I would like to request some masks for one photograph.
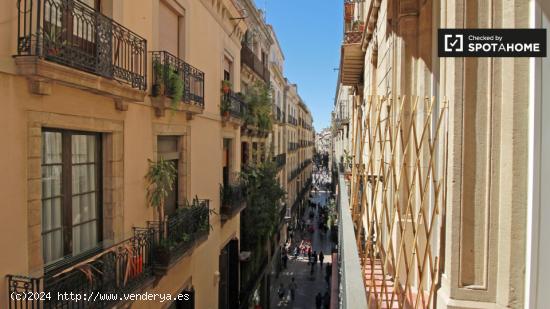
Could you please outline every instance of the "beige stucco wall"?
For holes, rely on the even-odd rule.
[[[0,156],[2,175],[0,179],[1,212],[0,223],[7,232],[0,238],[2,246],[10,249],[8,254],[4,254],[0,266],[0,277],[10,274],[30,275],[41,272],[40,216],[40,172],[39,168],[40,144],[40,126],[48,125],[63,128],[103,132],[108,136],[118,136],[113,144],[114,157],[121,156],[112,166],[112,185],[117,194],[111,195],[117,200],[113,211],[121,221],[112,225],[112,236],[117,239],[131,235],[131,227],[145,227],[146,221],[155,219],[156,210],[146,205],[144,176],[148,169],[147,159],[155,159],[156,134],[184,135],[187,147],[184,156],[187,163],[186,178],[179,190],[189,199],[196,197],[210,199],[210,206],[219,214],[219,185],[222,181],[222,137],[233,138],[233,166],[235,171],[240,170],[240,133],[238,128],[223,126],[219,114],[220,88],[223,55],[231,54],[238,69],[240,61],[240,36],[244,31],[243,25],[230,37],[235,22],[228,19],[237,12],[230,1],[221,1],[213,7],[211,1],[196,1],[178,0],[177,4],[185,11],[185,55],[184,60],[205,73],[205,111],[190,118],[183,112],[166,112],[164,117],[156,117],[148,95],[143,102],[129,102],[127,111],[116,110],[113,99],[69,86],[51,83],[51,95],[36,95],[29,92],[27,79],[22,76],[16,76],[14,60],[11,56],[16,53],[16,30],[17,11],[14,2],[5,1],[0,4],[0,36],[5,44],[0,45],[0,90],[2,94],[0,120],[4,134],[0,134],[0,142],[6,146]],[[207,240],[194,250],[193,254],[180,260],[150,291],[175,294],[190,282],[196,288],[196,308],[217,308],[217,276],[219,252],[232,237],[239,237],[239,215],[222,225],[217,214],[210,219],[213,228]],[[121,1],[112,6],[106,0],[108,15],[148,40],[148,50],[156,50],[158,27],[158,3],[147,1]],[[154,302],[134,303],[136,308],[157,308],[167,305]],[[0,307],[7,306],[6,293],[0,293]],[[0,291],[7,291],[6,280],[0,282]],[[235,81],[239,80],[239,70],[235,69]],[[235,83],[237,91],[241,85]]]

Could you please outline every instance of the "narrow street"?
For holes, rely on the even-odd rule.
[[[331,252],[334,245],[330,238],[330,231],[325,232],[319,229],[320,212],[320,208],[325,207],[330,197],[330,193],[327,185],[327,190],[312,191],[312,202],[321,206],[316,208],[306,206],[303,217],[304,223],[313,225],[313,234],[306,227],[302,231],[296,230],[289,249],[287,268],[282,270],[277,278],[275,273],[272,274],[271,288],[271,301],[270,308],[288,308],[303,309],[316,308],[315,300],[317,294],[325,295],[326,293],[330,294],[330,290],[329,281],[326,277],[327,265],[332,265]],[[311,244],[311,252],[323,252],[324,258],[322,266],[317,262],[314,267],[313,275],[311,275],[311,266],[308,262],[308,254],[300,252],[296,259],[294,255],[294,248],[302,244]],[[328,183],[329,178],[327,173],[320,174],[316,168],[313,175],[314,186],[321,187],[318,185]],[[290,285],[294,277],[297,288],[294,301],[292,301],[290,294]],[[281,283],[283,285],[284,295],[281,300],[278,294]],[[313,219],[310,219],[310,210],[314,213]]]

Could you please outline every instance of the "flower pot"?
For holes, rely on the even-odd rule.
[[[155,97],[159,96],[164,94],[164,85],[162,84],[154,84],[152,88],[152,95]]]
[[[230,89],[229,85],[223,85],[222,88],[222,90],[224,94],[228,94],[230,93]]]
[[[163,267],[167,267],[168,266],[170,262],[171,256],[169,249],[166,247],[159,247],[155,248],[154,253],[155,260],[158,265]]]

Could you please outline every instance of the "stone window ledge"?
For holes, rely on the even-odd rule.
[[[161,117],[165,116],[165,110],[172,110],[172,99],[168,97],[164,96],[159,96],[157,97],[151,97],[151,104],[155,110],[155,114],[157,117]],[[187,113],[187,118],[192,120],[192,116],[197,114],[201,114],[204,112],[204,108],[198,105],[191,103],[182,101],[178,103],[176,108],[173,110]]]

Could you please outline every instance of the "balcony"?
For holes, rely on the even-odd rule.
[[[287,122],[287,123],[291,124],[295,126],[297,126],[297,122],[298,123],[296,118],[290,115],[288,115]]]
[[[270,83],[270,74],[269,69],[266,62],[264,63],[255,55],[253,51],[249,49],[246,45],[243,45],[241,49],[241,63],[245,65],[251,69],[255,73],[268,84]]]
[[[359,2],[360,6],[362,1],[347,1],[343,4],[345,5],[344,28],[344,33],[341,54],[340,74],[342,85],[353,86],[361,82],[364,63],[364,53],[361,47],[362,38],[365,26],[361,16],[356,16],[355,9],[358,4],[354,2]]]
[[[222,116],[222,120],[224,123],[230,122],[234,123],[235,127],[241,126],[248,111],[247,106],[242,97],[241,93],[236,93],[228,89],[227,93],[222,93],[220,109],[220,112]]]
[[[343,308],[368,308],[365,282],[357,245],[357,240],[354,229],[355,226],[349,204],[348,187],[342,175],[344,168],[341,164],[338,170],[334,164],[333,171],[337,172],[335,181],[338,185],[337,192],[338,226],[338,248],[340,279],[340,297]]]
[[[165,221],[152,221],[148,222],[150,228],[155,231],[155,240],[157,244],[153,253],[155,270],[156,274],[165,274],[169,268],[181,258],[191,253],[193,249],[207,239],[210,229],[210,217],[211,211],[209,207],[209,200],[203,200],[195,199],[189,204],[183,207],[178,208],[175,214],[171,216]]]
[[[298,149],[298,143],[294,142],[289,142],[288,145],[288,150],[290,151],[294,151]]]
[[[276,168],[279,170],[283,168],[286,163],[286,153],[281,153],[283,154],[279,154],[274,157],[273,160],[276,164]]]
[[[119,243],[101,248],[98,253],[82,261],[45,274],[39,277],[33,277],[14,275],[7,275],[9,308],[102,308],[114,306],[119,302],[115,300],[106,300],[96,299],[92,302],[76,302],[69,299],[58,298],[58,294],[96,295],[102,293],[117,294],[120,298],[123,293],[130,293],[138,291],[143,287],[154,281],[153,270],[152,250],[154,243],[154,231],[150,229],[135,229],[133,236]],[[26,297],[30,293],[36,293],[33,295],[50,295],[52,299],[40,300],[21,297],[20,301],[11,296],[18,294],[22,297],[24,292]]]
[[[122,100],[143,102],[147,85],[147,43],[145,39],[94,9],[78,1],[42,0],[18,0],[17,4],[18,12],[18,30],[17,53],[15,60],[18,74],[27,76],[31,82],[31,91],[37,94],[46,95],[51,94],[51,81],[111,97],[118,103]]]
[[[230,219],[243,210],[246,206],[246,199],[244,189],[241,185],[225,185],[227,186],[220,185],[220,215],[222,223]]]
[[[157,116],[164,116],[165,109],[170,109],[187,112],[190,115],[202,113],[204,109],[204,86],[205,74],[201,71],[168,52],[164,51],[152,51],[152,65],[153,69],[152,78],[152,102]]]

